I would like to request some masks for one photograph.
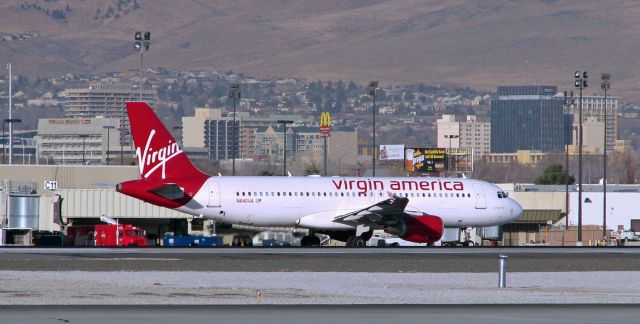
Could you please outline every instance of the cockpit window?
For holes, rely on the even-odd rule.
[[[497,192],[497,194],[498,198],[502,199],[503,198],[508,198],[508,194],[507,193],[503,191],[501,191]]]

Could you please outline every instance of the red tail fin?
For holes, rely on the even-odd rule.
[[[126,106],[130,122],[132,134],[139,166],[141,179],[189,178],[205,175],[195,167],[189,160],[178,144],[161,122],[153,111],[150,106],[143,102],[127,102]]]

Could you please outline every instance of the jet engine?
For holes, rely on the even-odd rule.
[[[421,216],[407,214],[396,224],[385,227],[385,232],[396,235],[405,240],[417,243],[430,243],[438,241],[442,236],[444,229],[442,219],[437,216],[428,215],[423,213]]]

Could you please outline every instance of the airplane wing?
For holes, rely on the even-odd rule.
[[[149,192],[167,199],[174,200],[180,199],[184,198],[185,194],[184,189],[175,183],[164,183],[148,190]]]
[[[375,225],[381,225],[390,223],[394,223],[405,213],[404,211],[410,199],[389,194],[390,198],[359,210],[335,217],[333,221],[339,223],[356,227],[359,225],[364,225],[368,226]]]

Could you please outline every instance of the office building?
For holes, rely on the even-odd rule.
[[[542,152],[563,151],[567,141],[566,130],[567,125],[564,110],[564,103],[561,97],[556,96],[557,86],[498,86],[498,97],[491,104],[491,142],[490,149],[492,153],[513,153],[519,150],[537,150]]]
[[[583,122],[596,123],[601,123],[601,127],[605,128],[603,124],[605,113],[604,96],[583,96]],[[608,151],[613,150],[616,144],[618,122],[617,118],[619,98],[608,96],[606,109],[607,111],[606,129],[607,133],[607,145]],[[567,107],[567,112],[576,116],[574,119],[577,125],[579,110],[579,99],[575,98],[577,104]],[[602,131],[600,131],[600,136],[603,137]],[[587,132],[586,128],[582,133]],[[603,139],[599,141],[603,144]],[[601,144],[597,147],[602,147],[602,144]]]
[[[86,164],[90,165],[105,164],[107,160],[107,149],[109,149],[109,157],[112,162],[116,156],[120,156],[123,147],[120,146],[120,119],[114,118],[55,118],[51,119],[38,119],[38,136],[36,136],[36,143],[40,158],[48,163],[52,161],[59,165],[74,164]]]
[[[438,147],[449,149],[449,141],[451,141],[451,149],[465,149],[473,155],[474,159],[480,159],[485,155],[490,153],[491,126],[489,122],[482,122],[477,120],[477,116],[473,115],[466,116],[466,120],[462,122],[457,122],[454,115],[443,115],[442,118],[437,120],[437,139]],[[459,137],[450,140],[444,136],[456,135]]]
[[[65,116],[71,118],[93,118],[97,117],[112,118],[117,118],[121,124],[117,127],[121,129],[123,145],[131,145],[130,129],[125,102],[140,101],[140,91],[129,84],[107,83],[91,83],[88,88],[72,89],[65,90],[66,100],[64,106]],[[142,90],[142,101],[149,103],[151,105],[157,101],[157,90]]]

